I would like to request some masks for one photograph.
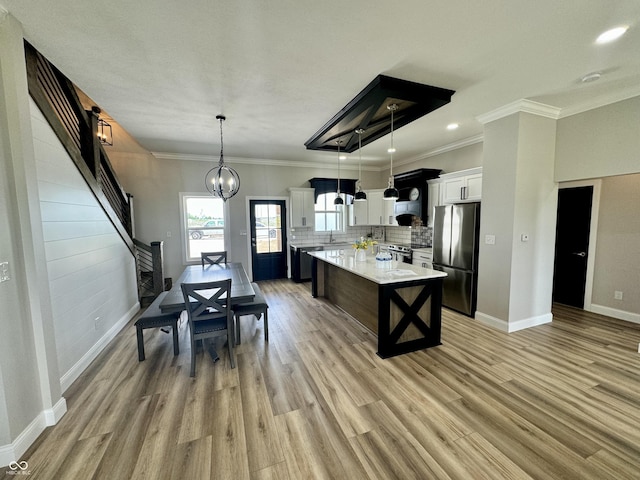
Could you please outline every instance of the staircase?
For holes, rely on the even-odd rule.
[[[163,274],[163,242],[153,242],[149,246],[133,238],[132,225],[132,196],[125,192],[118,179],[106,153],[98,138],[98,113],[100,109],[96,106],[86,111],[79,98],[75,85],[32,46],[25,40],[25,52],[29,93],[82,175],[109,219],[136,260],[138,283],[138,296],[142,307],[150,304],[156,296],[165,289]]]

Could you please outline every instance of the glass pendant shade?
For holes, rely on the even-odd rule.
[[[238,174],[235,170],[224,163],[223,144],[223,139],[222,124],[226,117],[222,115],[217,115],[216,118],[220,123],[220,132],[221,144],[220,157],[218,165],[207,172],[205,179],[205,185],[208,191],[214,196],[220,198],[225,202],[230,198],[237,194],[240,188],[240,179]]]
[[[354,197],[354,201],[366,201],[367,199],[366,192],[362,191],[361,182],[361,140],[362,134],[366,131],[363,129],[358,129],[355,131],[358,135],[359,143],[358,153],[359,151],[359,175],[358,179],[356,183],[356,191]]]

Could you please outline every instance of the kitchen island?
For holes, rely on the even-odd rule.
[[[312,272],[312,296],[324,297],[348,313],[378,336],[378,355],[383,358],[440,345],[441,322],[442,286],[445,273],[408,264],[395,262],[385,268],[379,268],[379,263],[371,254],[364,260],[357,260],[352,250],[327,250],[307,253],[313,257]]]

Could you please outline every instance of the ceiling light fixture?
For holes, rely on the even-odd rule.
[[[340,185],[340,158],[341,160],[340,151],[340,146],[342,142],[343,141],[339,140],[336,142],[338,146],[338,173],[337,188],[336,197],[334,200],[334,205],[342,205],[345,203],[344,202],[341,196]]]
[[[359,174],[358,179],[356,183],[356,191],[354,197],[354,201],[366,201],[367,199],[366,192],[362,191],[361,182],[361,152],[362,144],[361,146],[362,138],[362,134],[366,131],[360,128],[355,130],[358,135],[358,141],[359,163]]]
[[[226,117],[222,115],[217,115],[216,118],[220,123],[220,157],[218,165],[207,172],[205,179],[205,185],[208,191],[214,196],[222,199],[224,202],[238,193],[240,186],[240,179],[238,174],[235,170],[224,163],[223,144],[223,137],[222,124]]]
[[[594,72],[587,74],[580,78],[581,83],[588,83],[596,81],[600,79],[602,75],[600,72]]]
[[[616,40],[626,33],[629,27],[627,26],[619,26],[621,27],[616,27],[606,31],[599,35],[596,40],[596,44],[604,44],[612,42]]]
[[[390,148],[387,150],[390,154],[390,173],[388,181],[388,187],[384,190],[383,196],[385,200],[396,200],[399,196],[398,190],[394,187],[393,168],[393,154],[395,151],[393,139],[394,128],[394,113],[398,108],[397,104],[394,103],[387,106],[387,109],[391,110],[390,129]]]
[[[459,126],[459,124],[457,123],[449,123],[446,128],[451,131],[452,130],[456,130]]]

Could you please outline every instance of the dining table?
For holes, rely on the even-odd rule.
[[[199,265],[188,265],[160,304],[160,308],[163,313],[170,312],[179,312],[185,309],[185,304],[181,286],[182,283],[201,283],[231,279],[231,305],[253,301],[255,293],[242,263],[236,262],[223,263],[203,266]]]
[[[180,312],[185,310],[185,303],[183,294],[181,284],[186,283],[201,283],[231,279],[231,305],[253,301],[255,293],[244,268],[241,263],[233,262],[226,263],[199,265],[188,265],[160,304],[160,309],[163,313],[168,312]],[[218,354],[213,345],[208,345],[207,349],[213,361],[216,362],[219,358]]]

